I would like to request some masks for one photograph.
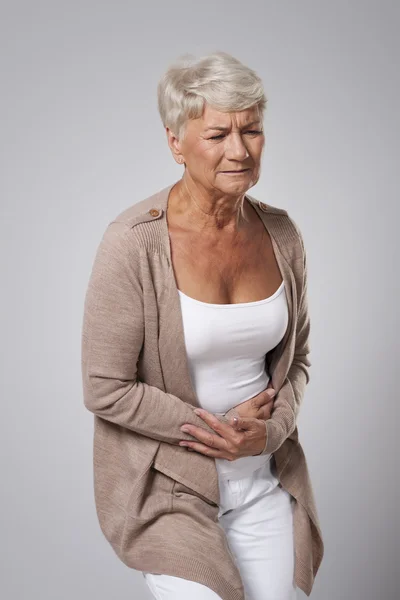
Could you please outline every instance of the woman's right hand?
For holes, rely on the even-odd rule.
[[[236,415],[242,417],[262,419],[265,420],[270,418],[274,400],[275,392],[270,379],[267,388],[255,396],[233,407],[225,413],[224,420],[227,420],[231,417]]]

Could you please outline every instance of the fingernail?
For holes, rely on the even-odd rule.
[[[195,408],[193,412],[194,412],[198,415],[201,415],[202,413],[202,409],[196,408]]]

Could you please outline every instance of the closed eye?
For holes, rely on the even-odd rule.
[[[244,133],[254,135],[259,135],[263,133],[263,131],[255,130],[250,130]],[[214,140],[221,139],[226,136],[223,134],[219,134],[221,135],[211,137],[208,139]]]

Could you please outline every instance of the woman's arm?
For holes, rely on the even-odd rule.
[[[185,423],[190,423],[215,434],[214,430],[192,411],[195,407],[172,394],[166,393],[156,387],[137,380],[137,364],[144,338],[143,292],[138,271],[140,267],[139,250],[132,241],[132,231],[124,224],[114,222],[109,224],[103,235],[95,257],[85,299],[82,334],[82,352],[81,357],[84,403],[87,409],[100,417],[143,435],[165,442],[178,445],[180,440],[193,440],[192,436],[182,432],[179,427]]]
[[[296,223],[292,221],[298,233],[303,254],[303,281],[302,292],[300,300],[297,320],[294,358],[284,382],[274,399],[273,411],[270,419],[265,420],[267,438],[264,450],[261,454],[269,454],[277,451],[283,443],[295,430],[297,418],[304,395],[306,385],[309,381],[309,375],[308,368],[312,365],[308,357],[310,350],[309,340],[310,328],[310,321],[307,290],[308,279],[307,274],[307,258],[302,235]]]

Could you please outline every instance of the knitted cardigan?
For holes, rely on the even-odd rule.
[[[171,251],[166,216],[169,194],[175,183],[124,210],[106,227],[95,256],[85,297],[82,334],[82,372],[84,405],[94,416],[93,458],[95,506],[101,530],[120,560],[129,567],[141,571],[169,574],[201,583],[211,588],[224,600],[244,600],[243,582],[217,517],[220,499],[215,459],[197,452],[190,452],[178,445],[180,440],[194,438],[179,429],[186,422],[216,433],[192,410],[200,404],[192,385],[186,351],[179,297],[171,260]],[[289,322],[283,339],[266,357],[266,366],[276,392],[272,416],[265,421],[267,436],[263,453],[273,455],[280,484],[295,498],[294,509],[295,583],[309,597],[324,554],[324,545],[306,459],[298,437],[296,421],[309,377],[309,339],[310,323],[307,300],[307,266],[305,248],[300,230],[286,210],[266,204],[246,194],[269,234],[285,286],[289,312]]]

